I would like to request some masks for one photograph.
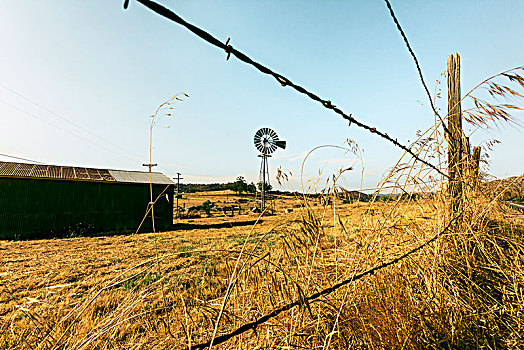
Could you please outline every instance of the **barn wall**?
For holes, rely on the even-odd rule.
[[[90,233],[135,231],[144,215],[149,198],[149,184],[110,183],[98,182],[16,178],[0,178],[0,239],[14,239],[47,237],[57,235],[69,234],[76,230],[92,226],[95,232],[85,232]],[[155,224],[157,229],[167,229],[172,223],[172,215],[173,185],[169,185],[169,189],[165,193],[169,194],[169,203],[163,195],[155,206]],[[153,185],[154,198],[165,189],[167,185]],[[145,221],[143,230],[151,229],[151,219]]]

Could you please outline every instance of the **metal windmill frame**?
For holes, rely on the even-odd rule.
[[[257,156],[261,158],[261,164],[258,183],[261,183],[261,213],[266,209],[265,201],[266,203],[266,183],[269,183],[269,175],[268,158],[271,157],[271,153],[275,152],[279,148],[286,149],[286,141],[279,140],[278,136],[275,131],[266,127],[262,127],[254,134],[254,144],[258,151],[262,153]]]

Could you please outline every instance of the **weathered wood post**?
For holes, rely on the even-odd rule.
[[[469,137],[464,136],[463,141],[463,157],[465,162],[469,161],[469,160],[471,156],[471,150],[470,141]]]
[[[481,147],[477,146],[473,148],[472,161],[471,159],[472,167],[472,174],[473,180],[476,186],[479,182],[479,171],[480,163]]]
[[[469,137],[463,135],[462,142],[462,165],[461,163],[462,169],[462,189],[464,192],[465,187],[469,186],[464,182],[470,182],[472,173],[471,162],[471,150]]]
[[[461,204],[461,196],[462,160],[462,121],[460,79],[460,57],[457,53],[448,56],[447,71],[448,105],[448,129],[450,133],[447,137],[448,141],[448,166],[449,182],[450,208],[452,218],[457,213]]]

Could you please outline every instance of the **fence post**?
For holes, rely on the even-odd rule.
[[[464,137],[463,140],[463,156],[466,161],[470,161],[469,160],[471,157],[471,150],[470,141],[469,137]]]
[[[461,163],[462,169],[462,189],[464,192],[464,187],[468,185],[464,182],[470,182],[472,175],[471,149],[469,137],[463,135],[462,142],[462,165]]]
[[[472,161],[472,174],[473,180],[477,185],[479,181],[479,172],[480,162],[481,148],[482,147],[478,146],[473,148]]]
[[[462,160],[462,153],[463,149],[462,144],[462,117],[460,99],[461,101],[460,78],[460,56],[456,53],[448,56],[447,69],[448,105],[448,129],[451,135],[447,135],[448,143],[448,164],[449,184],[450,208],[452,217],[458,212],[461,202],[461,196]]]

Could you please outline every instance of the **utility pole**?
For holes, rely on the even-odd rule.
[[[146,163],[142,165],[145,166],[149,168],[150,186],[150,199],[149,206],[151,207],[151,211],[152,223],[153,232],[155,232],[154,214],[154,210],[153,205],[154,204],[153,200],[152,181],[152,167],[154,167],[158,165],[157,163]]]
[[[153,167],[158,166],[158,164],[156,163],[145,163],[142,165],[149,168],[149,173],[151,173],[152,166]]]
[[[179,217],[179,188],[180,180],[184,178],[181,178],[180,175],[182,174],[177,172],[177,181],[176,198],[176,202],[177,218]],[[174,177],[173,179],[175,179]]]

